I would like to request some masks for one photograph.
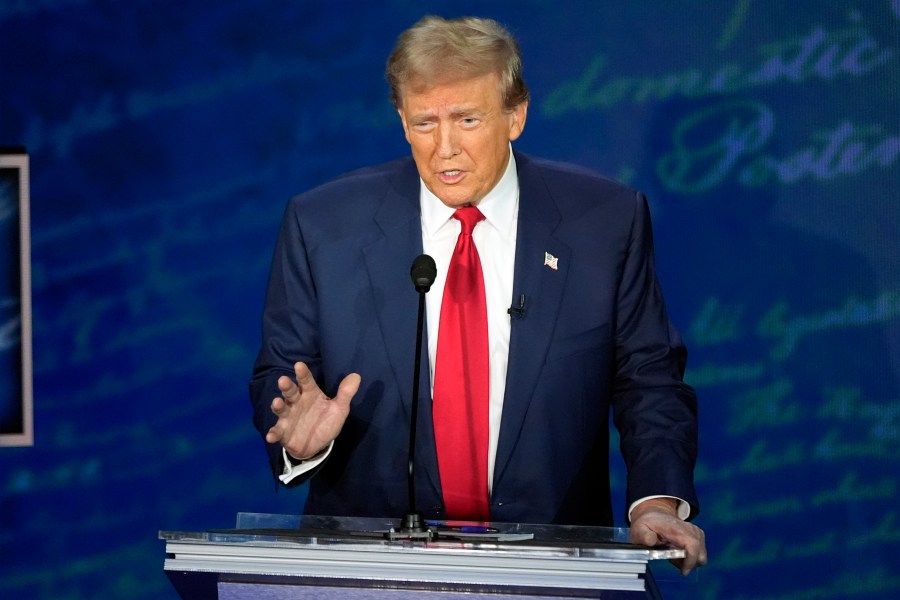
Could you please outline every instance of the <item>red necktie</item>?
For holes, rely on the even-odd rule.
[[[484,283],[480,259],[472,237],[474,226],[485,217],[475,206],[468,206],[456,210],[453,216],[461,222],[461,231],[449,265],[441,307],[434,381],[433,414],[438,463],[447,519],[489,520],[487,475],[489,424],[489,360],[487,315]]]

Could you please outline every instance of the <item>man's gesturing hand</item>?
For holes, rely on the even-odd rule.
[[[274,399],[271,405],[272,412],[278,417],[276,424],[266,433],[266,442],[271,443],[280,442],[289,455],[298,459],[310,458],[327,446],[339,433],[349,413],[351,400],[358,390],[361,380],[359,374],[351,373],[343,379],[334,398],[330,398],[320,389],[305,363],[299,362],[294,365],[296,383],[286,376],[280,377],[277,383],[282,396]]]
[[[677,515],[677,501],[667,498],[654,498],[640,503],[632,510],[630,536],[632,542],[650,547],[662,544],[685,550],[685,558],[671,560],[686,576],[694,567],[706,565],[707,561],[707,552],[705,544],[705,534],[701,529],[692,524],[682,520]]]

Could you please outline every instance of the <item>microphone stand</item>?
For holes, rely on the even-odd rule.
[[[419,397],[420,369],[424,324],[425,295],[429,290],[436,276],[436,267],[433,259],[427,255],[420,255],[413,263],[411,271],[412,278],[419,296],[412,394],[411,417],[408,452],[408,511],[403,517],[399,532],[390,531],[388,535],[390,539],[431,539],[436,537],[436,531],[426,526],[423,516],[416,508],[414,468]]]
[[[414,468],[418,412],[421,352],[423,335],[423,317],[425,301],[425,292],[420,291],[415,356],[416,363],[414,368],[413,379],[412,400],[408,455],[408,499],[409,511],[405,514],[401,527],[402,532],[427,532],[422,515],[416,509]]]

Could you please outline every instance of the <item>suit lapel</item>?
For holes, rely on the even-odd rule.
[[[410,268],[415,257],[422,253],[421,217],[419,202],[419,176],[411,159],[395,175],[382,203],[374,217],[374,222],[384,235],[365,248],[365,260],[372,291],[372,297],[385,345],[384,350],[398,386],[404,421],[397,423],[397,427],[405,430],[409,423],[412,400],[411,391],[415,351],[418,299],[410,275]],[[423,349],[420,365],[419,404],[417,442],[417,465],[425,467],[425,476],[418,468],[417,481],[425,477],[433,491],[439,491],[436,456],[434,446],[430,394],[430,382],[427,343],[423,339]]]
[[[382,236],[363,249],[372,293],[372,300],[384,340],[386,356],[401,390],[404,406],[408,409],[410,399],[409,386],[406,382],[411,382],[411,376],[407,376],[413,362],[416,320],[417,296],[408,272],[414,258],[422,252],[422,242],[417,189],[401,180],[406,189],[391,186],[374,217],[375,224],[381,230]]]
[[[525,314],[512,320],[506,389],[495,465],[494,485],[500,480],[518,441],[525,416],[541,373],[541,369],[555,325],[569,267],[570,247],[554,237],[554,231],[561,219],[555,203],[542,179],[529,159],[517,153],[516,157],[520,188],[520,195],[513,292],[513,304],[518,306],[520,296],[525,295]],[[556,270],[544,264],[546,252],[558,259]]]

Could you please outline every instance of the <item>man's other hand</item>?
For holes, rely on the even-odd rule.
[[[634,543],[649,546],[665,545],[685,550],[685,558],[670,561],[686,576],[696,567],[706,565],[707,555],[704,532],[696,526],[679,518],[677,514],[677,500],[669,498],[653,498],[640,503],[632,509],[631,517],[630,540]]]

